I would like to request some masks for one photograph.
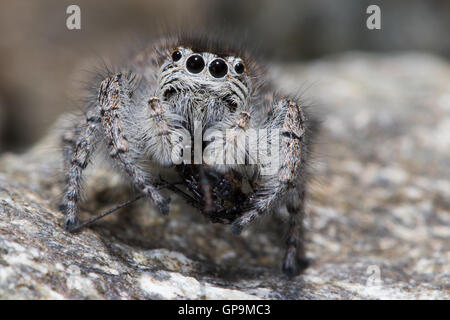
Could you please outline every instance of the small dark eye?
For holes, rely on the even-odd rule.
[[[205,66],[205,63],[201,55],[196,54],[189,57],[186,62],[186,66],[189,72],[190,71],[192,73],[198,73],[202,71]]]
[[[224,77],[227,73],[228,71],[228,67],[226,63],[223,59],[216,59],[212,61],[209,66],[209,70],[212,76],[216,78],[220,78]]]
[[[236,73],[241,74],[244,72],[245,68],[244,64],[240,62],[238,62],[234,67]]]
[[[182,56],[182,53],[181,52],[177,50],[178,51],[174,51],[172,54],[172,58],[174,62],[175,60],[175,62],[180,60]]]

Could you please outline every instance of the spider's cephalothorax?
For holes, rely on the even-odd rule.
[[[193,127],[193,121],[197,120],[206,126],[215,122],[220,121],[235,112],[237,108],[247,104],[250,93],[250,83],[248,77],[244,71],[244,64],[240,58],[229,56],[223,57],[209,52],[195,52],[190,48],[178,47],[162,65],[158,77],[158,94],[166,101],[170,102],[188,122],[189,126]]]
[[[279,97],[272,92],[264,71],[246,53],[207,39],[176,37],[161,42],[139,53],[123,71],[108,75],[99,83],[97,97],[87,106],[85,119],[64,135],[66,186],[62,206],[66,215],[65,226],[71,231],[78,223],[82,171],[86,168],[97,145],[104,143],[114,164],[124,171],[139,191],[150,199],[163,214],[169,213],[169,203],[160,191],[162,186],[181,195],[192,205],[200,210],[213,222],[231,223],[233,233],[238,234],[256,218],[285,207],[290,215],[283,270],[287,275],[294,275],[305,266],[304,252],[302,240],[308,147],[312,121],[306,116],[304,108],[291,99]],[[205,162],[195,154],[195,142],[200,143],[200,153],[211,161]],[[230,154],[239,155],[237,161],[221,161]],[[185,136],[192,137],[191,142],[186,143]],[[195,140],[199,131],[200,141]],[[192,164],[185,160],[195,160]]]

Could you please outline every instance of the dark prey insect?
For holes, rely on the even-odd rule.
[[[306,266],[303,243],[303,224],[309,142],[312,122],[301,105],[292,99],[274,94],[263,68],[244,52],[210,39],[180,36],[163,40],[141,52],[121,71],[108,74],[98,85],[97,95],[86,107],[85,118],[63,136],[66,177],[66,186],[61,207],[65,214],[65,228],[70,231],[78,229],[79,204],[83,173],[98,146],[104,144],[114,164],[122,170],[140,193],[140,197],[147,197],[163,215],[169,214],[169,203],[160,190],[164,188],[180,195],[213,222],[231,224],[233,234],[239,234],[256,219],[285,207],[289,215],[283,270],[288,276],[293,276]],[[229,161],[229,155],[238,155],[235,160]],[[195,152],[200,150],[200,158]]]

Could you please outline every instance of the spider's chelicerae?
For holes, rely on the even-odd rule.
[[[292,99],[276,95],[268,82],[265,70],[240,49],[236,50],[217,41],[179,36],[163,40],[138,54],[129,64],[118,72],[109,74],[99,83],[96,95],[87,106],[84,119],[63,136],[66,182],[62,206],[65,215],[65,228],[70,231],[77,227],[82,173],[99,144],[105,144],[111,159],[128,177],[141,194],[146,196],[164,216],[169,213],[169,202],[162,192],[164,188],[181,195],[213,222],[232,223],[232,233],[239,234],[256,219],[285,207],[289,215],[283,270],[289,276],[295,275],[306,266],[303,244],[303,225],[308,150],[313,122],[305,113],[304,107]]]

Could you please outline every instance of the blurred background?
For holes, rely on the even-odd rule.
[[[1,0],[0,5],[0,151],[20,151],[41,137],[59,115],[74,108],[80,97],[80,86],[86,71],[98,63],[99,59],[113,56],[117,50],[129,45],[125,40],[133,36],[153,36],[161,23],[170,26],[180,21],[216,26],[244,34],[271,60],[285,62],[316,59],[341,52],[359,50],[376,52],[417,50],[434,53],[446,58],[450,57],[450,1],[389,1],[281,0],[238,1],[226,0],[207,1],[203,0],[174,0],[154,1],[132,0],[114,1],[110,0],[82,1],[41,0],[37,1],[19,0]],[[366,28],[366,8],[371,4],[378,4],[381,9],[382,30],[371,31]],[[81,30],[67,30],[66,25],[66,7],[75,3],[81,7]]]

